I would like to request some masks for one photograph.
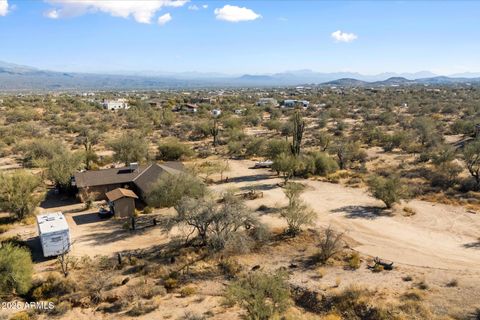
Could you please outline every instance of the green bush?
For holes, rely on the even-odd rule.
[[[233,304],[237,303],[246,310],[246,318],[253,320],[265,320],[270,319],[275,315],[280,315],[290,306],[290,295],[289,286],[286,280],[286,275],[281,272],[270,274],[256,272],[247,275],[234,282],[228,287],[226,295],[227,301]]]
[[[0,294],[7,295],[14,293],[20,294],[24,294],[28,292],[32,283],[33,266],[30,253],[27,249],[14,246],[11,244],[4,244],[0,249]]]
[[[384,202],[387,208],[391,208],[393,204],[397,203],[404,196],[404,192],[403,187],[400,180],[397,176],[384,177],[380,176],[375,176],[369,180],[369,189],[373,196],[378,199]]]
[[[43,198],[43,192],[41,192],[42,181],[39,177],[25,171],[16,171],[12,173],[4,173],[0,174],[0,209],[8,212],[15,216],[18,219],[22,219],[33,212]]]
[[[338,163],[332,158],[327,154],[322,152],[316,152],[311,155],[312,156],[315,168],[315,172],[314,173],[321,176],[326,176],[329,174],[336,172],[339,168]]]
[[[147,197],[147,202],[149,206],[156,207],[171,207],[176,205],[180,201],[182,197],[190,197],[197,198],[203,196],[207,190],[205,184],[196,177],[188,174],[165,174],[153,185],[152,190]]]
[[[158,144],[158,148],[159,152],[158,154],[158,158],[165,161],[175,161],[185,157],[191,156],[193,152],[188,146],[182,143],[178,140],[174,138],[169,138]]]

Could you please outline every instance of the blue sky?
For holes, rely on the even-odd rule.
[[[442,74],[480,71],[480,1],[474,1],[262,1],[219,1],[148,0],[143,2],[103,0],[80,0],[75,6],[64,0],[29,1],[25,0],[0,0],[0,60],[54,70],[92,72],[147,71],[182,72],[187,71],[255,74],[281,72],[288,70],[309,69],[322,72],[350,71],[372,74],[384,72],[411,72],[427,70]]]

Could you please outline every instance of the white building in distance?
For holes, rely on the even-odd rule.
[[[102,104],[104,108],[105,109],[110,110],[129,109],[130,107],[127,102],[126,99],[108,100],[104,99]]]

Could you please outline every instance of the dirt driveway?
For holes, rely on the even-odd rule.
[[[317,228],[331,225],[354,240],[353,248],[364,254],[380,257],[407,265],[440,269],[480,271],[480,215],[469,213],[463,208],[414,200],[407,204],[418,212],[414,216],[408,217],[398,214],[391,216],[377,215],[378,207],[382,206],[381,202],[371,197],[365,190],[349,188],[337,184],[315,181],[301,180],[309,186],[302,197],[319,214],[316,224]],[[281,180],[267,170],[250,168],[255,164],[251,161],[230,161],[229,183],[213,187],[218,193],[230,188],[244,190],[255,189],[263,191],[264,198],[248,201],[248,205],[255,209],[262,205],[281,207],[286,204],[286,199],[281,189],[277,185]],[[274,226],[284,226],[283,221],[274,215],[262,215],[261,220]]]

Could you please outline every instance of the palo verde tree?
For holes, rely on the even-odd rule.
[[[312,225],[314,221],[317,216],[316,212],[311,209],[300,197],[301,194],[305,189],[304,185],[298,183],[290,182],[285,185],[283,190],[285,194],[289,201],[288,205],[281,211],[281,215],[286,221],[288,226],[287,233],[293,236],[298,235],[301,231],[302,227],[306,225]]]
[[[301,148],[301,144],[305,127],[305,122],[302,117],[300,113],[301,112],[296,111],[293,117],[293,130],[292,134],[293,134],[291,146],[291,151],[294,156],[299,156],[300,154]]]
[[[142,162],[148,158],[148,142],[139,135],[131,133],[133,134],[125,134],[109,143],[114,152],[114,159],[121,162],[125,163],[126,166],[133,162]]]
[[[33,212],[42,200],[44,196],[42,188],[42,182],[39,177],[25,171],[16,171],[12,173],[4,173],[0,174],[0,209],[8,212],[18,219],[22,219]]]
[[[394,204],[399,202],[405,195],[405,189],[401,182],[400,178],[396,175],[392,175],[388,177],[377,176],[373,176],[368,182],[370,191],[374,197],[380,200],[385,204],[387,209],[390,209]]]
[[[0,296],[14,294],[12,293],[23,294],[27,293],[31,286],[32,281],[33,267],[32,261],[30,253],[27,249],[15,246],[9,243],[0,246]]]
[[[226,294],[227,301],[233,304],[239,304],[242,308],[246,310],[246,318],[250,320],[266,320],[271,319],[276,315],[281,316],[291,304],[289,286],[287,282],[287,275],[283,272],[277,272],[272,274],[260,273],[256,272],[245,275],[231,284],[228,288]]]

